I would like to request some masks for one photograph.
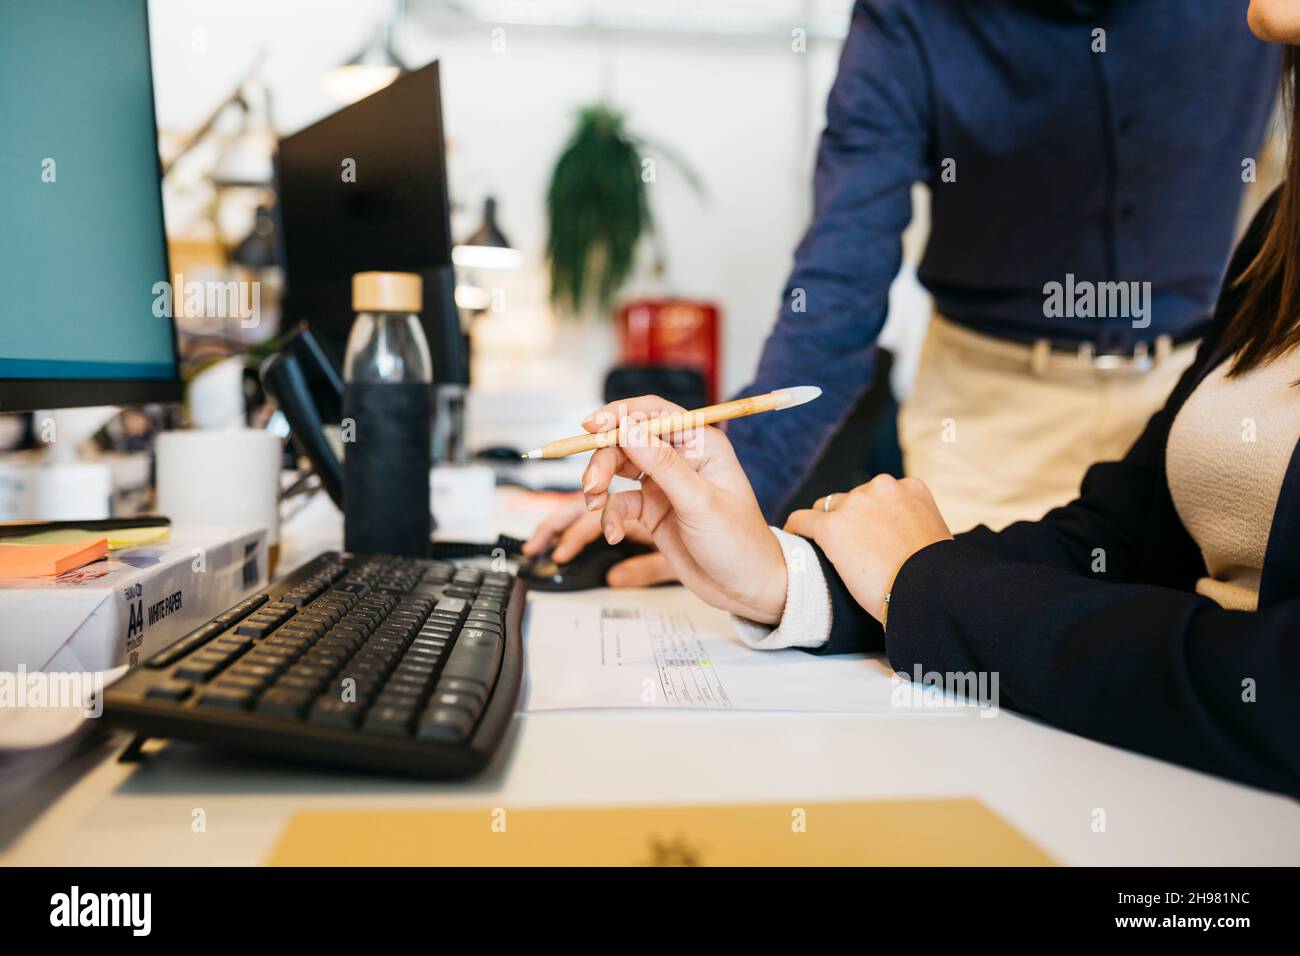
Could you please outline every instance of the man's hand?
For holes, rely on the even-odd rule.
[[[819,499],[813,508],[793,512],[784,529],[815,541],[825,553],[857,602],[878,621],[882,619],[884,598],[891,591],[897,573],[909,557],[930,544],[953,537],[925,484],[917,478],[896,479],[882,474],[849,492],[829,496],[829,511],[826,498]]]
[[[560,564],[568,563],[589,544],[602,537],[599,513],[588,511],[585,501],[580,497],[557,508],[538,526],[523,547],[524,555],[537,556],[551,546],[553,559]],[[612,566],[607,574],[606,583],[612,587],[645,587],[676,580],[663,555],[657,552],[628,558]],[[628,538],[653,547],[652,537],[639,522],[629,522],[626,528]]]

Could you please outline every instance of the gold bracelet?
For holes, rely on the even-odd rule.
[[[887,628],[887,621],[891,598],[891,592],[887,592],[884,596],[882,604],[882,612],[881,617],[882,631]]]

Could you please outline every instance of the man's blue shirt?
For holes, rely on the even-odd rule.
[[[917,275],[945,317],[978,331],[1025,341],[1046,337],[1060,343],[1093,342],[1099,351],[1125,349],[1163,333],[1183,336],[1205,321],[1215,301],[1230,247],[1244,184],[1258,156],[1280,77],[1280,50],[1256,41],[1245,25],[1245,0],[857,0],[827,107],[827,124],[817,153],[814,221],[798,247],[777,324],[766,343],[755,381],[742,395],[789,385],[820,384],[824,397],[802,409],[732,422],[728,430],[765,511],[773,516],[792,493],[870,380],[875,341],[886,317],[889,287],[901,264],[900,236],[911,217],[911,186],[924,181],[931,191],[931,232]],[[1044,287],[1051,283],[1150,283],[1145,316],[1068,317],[1045,307]]]

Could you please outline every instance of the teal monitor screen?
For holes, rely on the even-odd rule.
[[[174,327],[168,302],[158,307],[159,284],[168,279],[156,136],[146,0],[3,0],[0,4],[0,412],[26,408],[175,400],[179,395]]]

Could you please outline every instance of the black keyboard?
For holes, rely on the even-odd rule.
[[[434,560],[327,553],[303,566],[263,593],[241,602],[145,662],[106,691],[104,718],[147,737],[186,739],[298,760],[432,777],[463,777],[482,769],[501,740],[516,705],[522,680],[521,622],[525,585],[512,575]]]

